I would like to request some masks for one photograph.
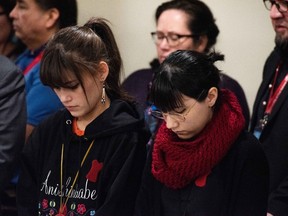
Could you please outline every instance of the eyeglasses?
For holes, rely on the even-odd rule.
[[[275,4],[276,7],[279,12],[287,12],[288,10],[288,1],[282,0],[274,1],[276,0],[263,0],[264,4],[266,8],[266,9],[270,11],[273,5]]]
[[[199,95],[195,101],[188,109],[185,114],[183,114],[175,112],[172,113],[170,112],[165,113],[158,110],[151,110],[151,115],[159,119],[166,120],[168,116],[169,116],[175,120],[180,122],[184,122],[186,119],[186,117],[192,109],[196,104],[204,92],[206,90],[202,90],[202,91]]]
[[[155,32],[151,32],[151,35],[153,39],[155,44],[158,45],[165,39],[166,39],[170,47],[174,47],[179,45],[182,41],[179,39],[187,37],[185,38],[192,37],[190,38],[197,37],[197,35],[191,35],[193,34],[188,35],[184,35],[173,33],[169,33],[166,35],[162,32],[157,31]]]

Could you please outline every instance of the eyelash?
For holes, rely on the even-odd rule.
[[[78,88],[80,84],[81,83],[74,83],[76,84],[72,83],[74,84],[68,84],[64,86],[66,87],[62,87],[58,86],[59,87],[54,87],[54,89],[59,90],[60,88],[64,88],[74,90]]]
[[[71,86],[68,85],[69,90],[70,89],[74,89],[78,88],[80,84],[78,83],[74,84],[69,85]]]
[[[178,114],[183,114],[186,110],[186,108],[183,108],[183,109],[179,111],[176,110],[172,111]]]

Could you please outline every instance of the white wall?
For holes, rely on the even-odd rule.
[[[211,9],[216,19],[216,22],[220,30],[216,50],[225,54],[225,62],[218,64],[219,68],[225,73],[234,78],[241,84],[246,94],[248,101],[251,110],[262,75],[262,70],[264,62],[267,56],[273,48],[274,44],[274,32],[272,28],[269,16],[269,12],[265,8],[262,0],[253,1],[249,0],[203,0]],[[150,36],[150,32],[155,30],[154,13],[157,6],[165,0],[78,0],[79,10],[79,24],[84,24],[91,16],[100,16],[104,17],[110,21],[123,58],[125,76],[138,69],[148,67],[150,60],[156,56],[156,50]]]

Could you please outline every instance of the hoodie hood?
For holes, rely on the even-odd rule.
[[[101,137],[110,136],[114,134],[119,133],[126,131],[130,131],[137,130],[142,127],[144,128],[145,124],[143,111],[138,104],[117,99],[111,101],[111,106],[107,109],[95,119],[86,127],[84,137],[89,139],[93,138],[97,138]],[[65,123],[70,124],[69,131],[71,131],[71,124],[74,117],[66,110],[65,111],[66,120]]]
[[[45,215],[51,212],[56,215],[65,199],[67,215],[92,215],[96,216],[105,215],[113,215],[122,216],[133,215],[134,205],[139,188],[146,157],[146,147],[149,137],[144,122],[143,111],[139,110],[136,105],[120,100],[113,100],[109,108],[100,115],[86,127],[84,136],[78,136],[72,132],[73,117],[66,109],[57,113],[49,118],[35,129],[30,137],[23,154],[23,165],[27,165],[22,174],[22,185],[20,194],[23,194],[21,212],[32,210],[27,215]]]

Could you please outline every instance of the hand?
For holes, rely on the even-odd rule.
[[[272,214],[268,213],[267,212],[267,216],[274,216]]]

